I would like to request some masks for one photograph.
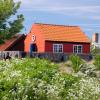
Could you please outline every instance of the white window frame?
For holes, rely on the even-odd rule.
[[[80,54],[84,53],[83,52],[83,45],[73,45],[73,53]],[[80,46],[81,46],[81,52],[78,51],[78,47]],[[75,51],[74,51],[74,47],[77,47],[76,53]]]
[[[53,53],[63,53],[63,44],[58,44],[53,44]],[[62,46],[62,52],[59,52],[59,46]],[[54,46],[56,45],[57,47],[57,52],[55,52],[55,47]]]

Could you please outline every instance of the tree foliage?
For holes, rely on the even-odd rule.
[[[18,8],[19,9],[21,2],[16,2],[15,4],[14,0],[0,0],[0,43],[4,42],[5,39],[9,39],[10,38],[17,33],[21,31],[20,30],[23,28],[23,24],[24,18],[22,14],[19,15],[16,15]],[[14,18],[11,19],[12,16],[16,16],[15,15],[18,17],[16,19]],[[15,20],[12,20],[13,19]]]

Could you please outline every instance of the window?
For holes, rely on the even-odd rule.
[[[56,53],[62,53],[63,51],[63,44],[53,44],[53,52]]]
[[[80,45],[74,45],[73,48],[73,53],[81,54],[82,52],[82,47],[84,46]]]
[[[34,42],[36,39],[35,35],[32,35],[32,41]]]

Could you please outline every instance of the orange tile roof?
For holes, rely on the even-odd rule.
[[[71,26],[59,25],[47,24],[35,23],[35,26],[36,24],[38,28],[42,33],[43,35],[45,40],[54,41],[70,42],[81,42],[90,43],[90,41],[88,37],[86,36],[84,32],[81,32],[83,31],[79,28],[81,27],[75,26]]]
[[[8,49],[10,47],[18,40],[24,35],[22,34],[17,34],[17,35],[12,38],[13,39],[5,40],[5,43],[1,44],[0,45],[0,51],[4,51]]]

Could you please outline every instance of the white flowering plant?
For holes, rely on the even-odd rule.
[[[0,100],[61,100],[63,91],[68,88],[77,81],[78,81],[78,78],[71,75],[63,75],[62,72],[61,74],[57,65],[49,61],[43,60],[36,58],[34,59],[26,58],[24,59],[15,59],[4,61],[0,61]]]
[[[43,59],[34,58],[36,59],[25,58],[23,59],[13,59],[4,61],[0,61],[0,100],[100,100],[100,80],[99,78],[87,77],[82,78],[82,77],[70,75],[63,73],[61,73],[58,67],[59,66],[54,63]],[[93,98],[90,98],[91,97]]]
[[[82,78],[78,83],[73,84],[73,85],[68,91],[68,97],[67,95],[66,100],[100,100],[100,79],[98,78],[99,79],[95,78],[91,77],[93,78],[87,77],[86,78]]]

